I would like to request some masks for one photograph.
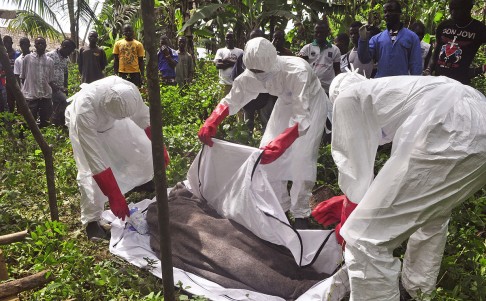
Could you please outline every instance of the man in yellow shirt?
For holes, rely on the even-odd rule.
[[[113,55],[114,53],[114,73],[122,78],[127,80],[138,86],[140,88],[142,84],[144,75],[144,48],[142,43],[134,39],[134,32],[132,26],[126,23],[123,28],[123,34],[125,38],[116,42],[114,46]]]

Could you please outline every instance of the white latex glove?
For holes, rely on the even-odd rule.
[[[360,40],[367,41],[371,38],[371,33],[368,29],[368,25],[362,25],[359,30],[359,34]]]

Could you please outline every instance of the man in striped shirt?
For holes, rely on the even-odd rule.
[[[44,127],[49,125],[49,120],[52,114],[52,92],[59,89],[54,83],[54,63],[52,59],[46,56],[45,52],[46,48],[46,40],[42,37],[37,37],[34,45],[36,52],[26,55],[23,61],[20,77],[23,84],[22,88],[22,92],[35,119],[39,118],[40,120],[39,127]]]

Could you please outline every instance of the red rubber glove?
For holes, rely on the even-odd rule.
[[[211,138],[215,136],[217,132],[217,128],[222,121],[229,115],[229,109],[227,105],[220,103],[213,111],[209,117],[206,120],[203,125],[198,132],[198,136],[201,142],[209,146],[213,146],[213,142]]]
[[[336,236],[338,243],[342,245],[344,249],[345,242],[340,233],[341,228],[344,224],[348,218],[349,216],[354,210],[357,206],[357,204],[352,202],[346,197],[345,198],[342,210],[341,219],[340,223],[336,226],[335,231]]]
[[[315,207],[311,214],[317,222],[325,226],[329,226],[338,222],[340,222],[343,205],[344,201],[346,198],[345,194],[344,195],[336,196],[322,202]]]
[[[164,152],[164,156],[165,166],[168,166],[170,162],[170,157],[167,150],[165,145],[164,145],[163,150]],[[144,130],[148,138],[151,140],[151,126],[149,126],[144,129]]]
[[[340,196],[336,196],[325,201],[319,204],[311,213],[315,220],[324,226],[328,226],[333,224],[339,222],[335,228],[335,233],[338,243],[344,246],[344,240],[340,234],[340,230],[349,216],[354,210],[357,206],[357,204],[350,201],[344,194]]]
[[[94,179],[103,193],[104,195],[108,196],[110,208],[114,215],[123,220],[125,220],[125,217],[130,216],[129,209],[125,198],[121,192],[111,169],[112,168],[107,168],[107,169],[93,176]]]
[[[267,145],[261,148],[264,150],[260,162],[262,164],[268,164],[274,161],[280,157],[292,144],[299,136],[298,129],[298,122],[293,126],[288,128],[283,132],[279,135]]]

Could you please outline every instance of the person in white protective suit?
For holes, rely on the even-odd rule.
[[[486,98],[479,91],[446,77],[399,76],[368,80],[354,72],[337,76],[331,85],[330,99],[334,102],[333,122],[332,155],[339,171],[339,186],[346,196],[324,202],[313,211],[313,216],[324,224],[339,222],[342,226],[340,233],[345,241],[345,262],[348,268],[351,291],[351,300],[400,300],[399,277],[405,290],[414,298],[421,294],[428,295],[434,290],[446,241],[448,224],[452,209],[486,184]],[[390,158],[375,177],[373,172],[374,162],[378,145],[393,142]],[[393,250],[409,239],[402,266],[399,259],[393,257]]]
[[[328,113],[327,97],[310,65],[301,58],[293,57],[278,57],[276,49],[271,42],[263,38],[255,38],[248,41],[245,48],[243,61],[247,69],[234,81],[230,94],[223,98],[199,131],[198,136],[203,143],[212,146],[211,137],[215,136],[218,126],[227,115],[237,113],[242,107],[261,93],[269,93],[278,97],[261,142],[260,147],[263,151],[260,163],[265,165],[265,169],[284,211],[290,210],[296,220],[295,228],[306,228],[310,210],[308,201],[316,178],[318,148],[324,128],[324,124]],[[292,186],[289,194],[287,187],[287,181],[292,181]]]
[[[112,76],[82,85],[82,89],[68,100],[71,103],[66,110],[66,124],[69,129],[69,134],[78,171],[77,179],[81,195],[81,220],[86,229],[88,239],[107,238],[108,234],[100,224],[101,214],[107,199],[114,215],[123,220],[130,215],[127,203],[123,194],[138,186],[151,180],[153,176],[152,155],[150,138],[151,132],[149,110],[143,101],[138,89],[134,84],[116,76]],[[164,146],[165,163],[169,164],[169,157]]]

